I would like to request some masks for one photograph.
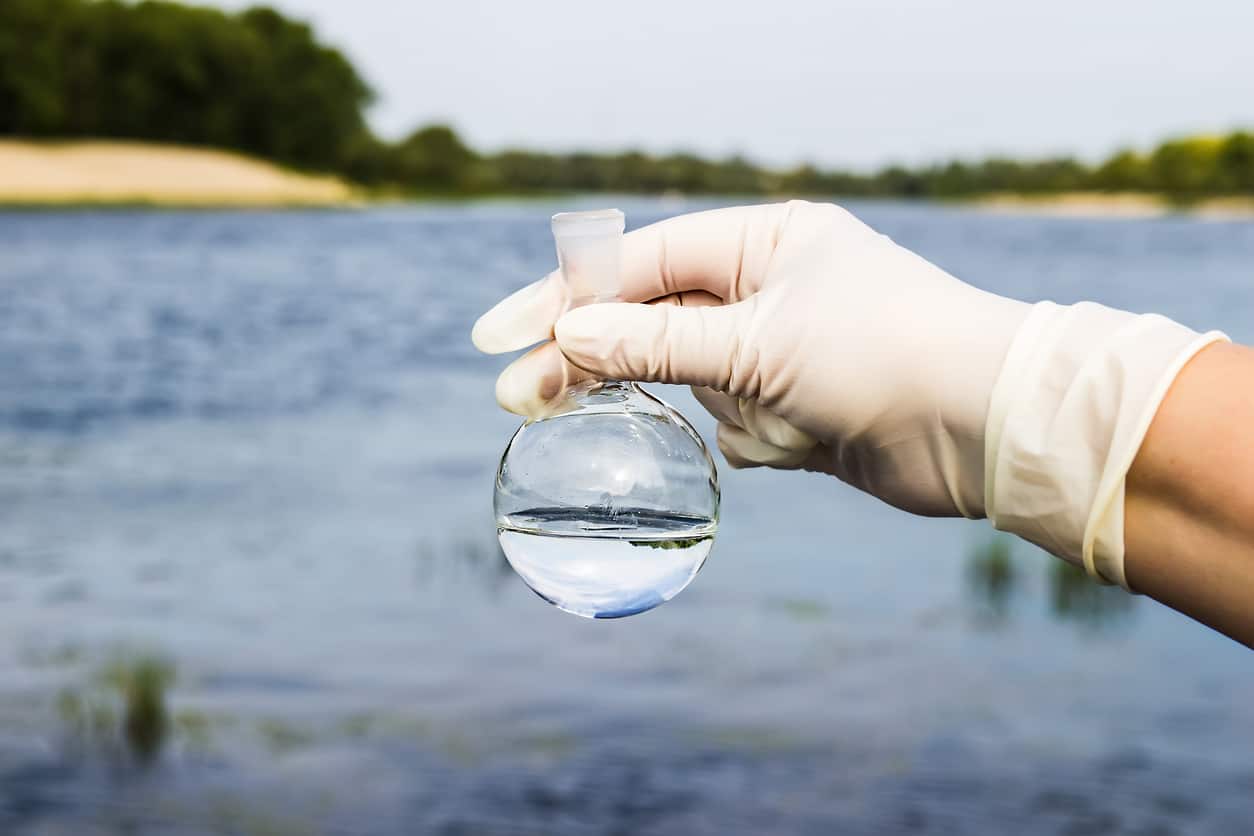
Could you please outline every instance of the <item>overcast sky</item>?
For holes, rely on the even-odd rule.
[[[817,162],[861,167],[999,152],[1028,155],[1068,152],[1094,158],[1124,144],[1144,146],[1173,133],[1254,126],[1254,0],[1055,0],[1029,3],[1010,0],[762,0],[756,3],[653,0],[613,3],[584,0],[443,0],[272,0],[272,5],[313,22],[322,38],[346,50],[380,96],[370,116],[378,132],[393,138],[423,122],[449,120],[478,148],[610,149],[691,150],[714,154],[740,152],[769,163]],[[249,2],[218,0],[217,5],[238,9]]]

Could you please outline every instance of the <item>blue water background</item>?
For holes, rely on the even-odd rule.
[[[909,518],[825,476],[723,469],[723,522],[711,559],[693,585],[670,605],[613,624],[576,619],[539,602],[500,560],[489,508],[496,460],[517,421],[495,408],[491,383],[505,360],[477,355],[467,339],[472,320],[500,297],[553,268],[549,214],[597,200],[381,208],[346,212],[10,212],[0,214],[0,831],[7,833],[894,833],[899,832],[1238,833],[1254,820],[1254,662],[1246,649],[1151,602],[1078,583],[1033,547],[1012,545],[1008,571],[988,571],[988,555],[1000,548],[985,523]],[[850,204],[867,221],[973,284],[1023,299],[1098,300],[1254,340],[1254,224],[1190,219],[1098,220],[1009,216],[921,204]],[[714,203],[619,199],[632,227]],[[136,669],[161,668],[154,737],[146,745]],[[713,442],[713,423],[684,389],[654,386]]]

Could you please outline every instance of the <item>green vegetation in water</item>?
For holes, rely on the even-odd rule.
[[[280,755],[312,745],[316,739],[314,734],[310,730],[300,727],[278,718],[268,718],[258,723],[257,729],[269,749],[273,754]]]
[[[342,52],[320,41],[311,26],[262,7],[234,13],[167,2],[122,3],[117,0],[2,0],[0,16],[0,136],[138,139],[235,149],[301,168],[335,172],[384,196],[541,195],[572,192],[659,193],[934,198],[964,198],[996,193],[1043,195],[1080,191],[1160,194],[1181,205],[1216,196],[1254,197],[1254,133],[1239,131],[1226,136],[1174,138],[1145,153],[1125,148],[1095,166],[1067,156],[1026,161],[1003,158],[946,162],[914,168],[892,166],[870,173],[820,169],[809,164],[782,171],[764,168],[738,155],[712,161],[690,153],[652,155],[637,151],[555,154],[517,148],[487,154],[469,147],[449,125],[427,125],[398,142],[382,141],[369,130],[364,113],[374,94]]]
[[[400,739],[413,740],[427,740],[433,735],[434,730],[428,721],[420,717],[402,713],[365,711],[350,714],[337,721],[333,727],[336,733],[347,738],[377,737],[395,741]]]
[[[171,728],[166,696],[175,679],[174,666],[160,657],[145,656],[134,659],[119,659],[102,669],[87,689],[64,689],[57,699],[57,711],[75,741],[110,752],[123,749],[142,765],[154,761],[167,741]]]
[[[172,727],[191,747],[201,750],[208,750],[212,742],[212,721],[210,717],[200,711],[188,710],[174,714],[172,718]]]
[[[630,546],[669,550],[676,549],[686,549],[713,538],[711,534],[697,537],[680,539],[660,540],[629,540]]]
[[[1054,562],[1050,570],[1050,609],[1058,619],[1072,622],[1091,630],[1108,629],[1126,622],[1134,609],[1136,598],[1121,588],[1098,583],[1091,579],[1083,569],[1060,560]]]
[[[968,556],[966,567],[967,589],[978,605],[976,615],[982,623],[997,625],[1004,623],[1009,613],[1011,600],[1015,593],[1020,580],[1018,569],[1014,563],[1010,538],[999,534],[973,550]]]
[[[1089,578],[1082,568],[1058,559],[1041,555],[1044,562],[1046,603],[1050,614],[1058,621],[1071,623],[1087,631],[1105,630],[1121,624],[1131,614],[1136,599],[1120,588],[1100,584]],[[1023,568],[1015,558],[1012,537],[997,535],[972,550],[967,559],[965,569],[967,585],[977,623],[986,627],[1003,628],[1011,622],[1021,590],[1030,585]]]
[[[822,601],[803,598],[786,598],[772,601],[768,604],[769,608],[783,613],[798,622],[810,622],[823,620],[830,615],[830,606]]]

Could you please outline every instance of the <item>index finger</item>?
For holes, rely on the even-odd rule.
[[[620,300],[628,302],[646,302],[685,291],[704,291],[726,302],[738,301],[756,290],[777,240],[780,225],[788,210],[784,204],[724,208],[677,216],[624,235],[620,266]],[[480,350],[490,354],[512,351],[552,338],[553,324],[570,308],[570,297],[560,272],[556,272],[512,294],[479,318],[472,331],[472,341]]]
[[[742,300],[757,289],[777,242],[779,229],[788,212],[788,204],[766,204],[715,209],[673,217],[632,232],[624,237],[620,274],[622,302],[641,302],[681,291],[703,290],[731,303]]]

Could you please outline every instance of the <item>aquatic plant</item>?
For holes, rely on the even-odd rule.
[[[977,604],[977,616],[982,623],[995,626],[1001,626],[1008,617],[1011,600],[1020,584],[1020,574],[1013,560],[1010,537],[998,535],[974,548],[968,556],[966,563],[966,575],[968,591]]]
[[[86,687],[64,689],[57,698],[57,711],[76,745],[97,749],[109,755],[127,754],[141,765],[151,763],[160,754],[170,735],[171,721],[167,703],[167,691],[174,684],[176,673],[173,664],[156,656],[142,656],[135,658],[118,658],[101,669]]]
[[[1106,629],[1126,621],[1135,606],[1135,598],[1119,587],[1100,584],[1089,578],[1083,569],[1062,561],[1055,561],[1049,571],[1050,610],[1058,620],[1075,623],[1087,629]]]

